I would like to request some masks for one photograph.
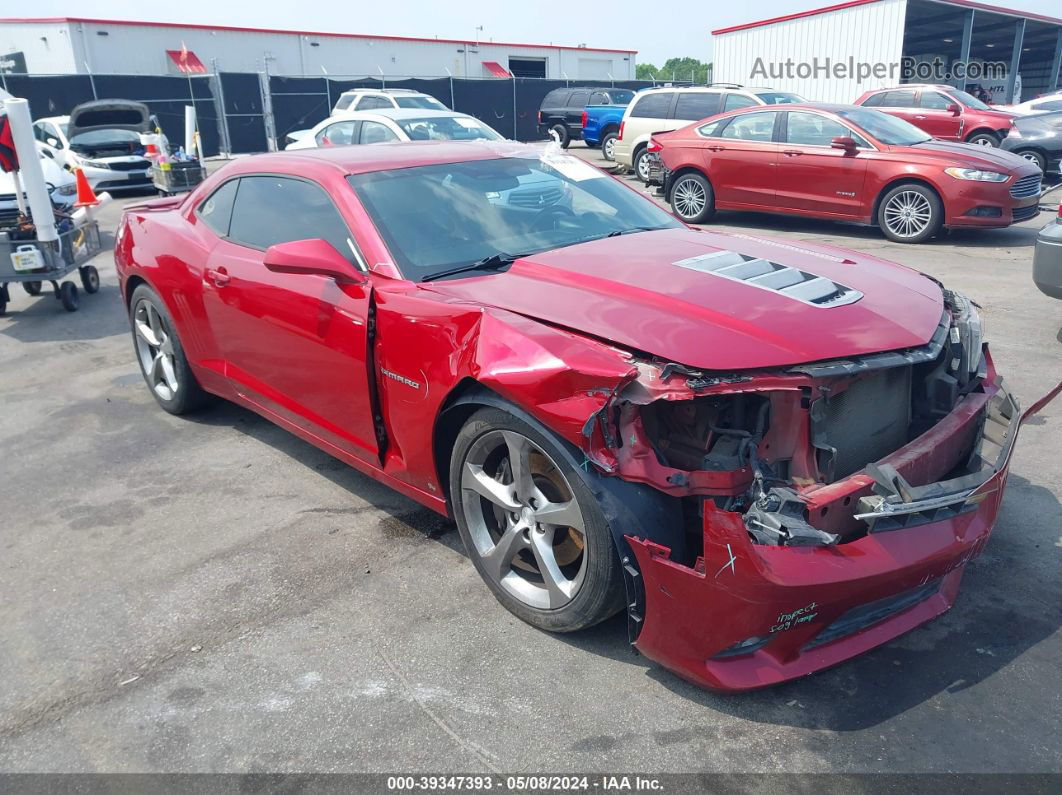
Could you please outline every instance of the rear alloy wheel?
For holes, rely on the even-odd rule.
[[[967,137],[966,142],[980,146],[991,147],[997,147],[1001,144],[999,140],[994,134],[987,132],[979,132]]]
[[[210,397],[199,385],[191,371],[169,314],[158,295],[146,285],[140,285],[134,292],[132,298],[132,331],[137,358],[144,378],[155,399],[164,410],[175,415],[186,413],[204,404]]]
[[[636,175],[643,184],[647,184],[649,179],[649,162],[648,157],[649,153],[646,147],[643,146],[634,156],[633,167]]]
[[[677,178],[671,189],[670,203],[674,214],[687,223],[701,223],[711,218],[714,214],[714,194],[710,184],[705,177],[697,173],[686,173]]]
[[[616,133],[610,132],[605,135],[601,142],[601,151],[604,159],[611,162],[615,160],[614,150],[617,137]]]
[[[536,627],[555,632],[575,631],[595,624],[616,613],[623,605],[622,572],[609,530],[598,503],[557,442],[531,425],[500,409],[486,408],[477,411],[462,428],[454,445],[451,462],[450,493],[454,515],[469,557],[498,600],[515,615]]]
[[[1017,152],[1021,157],[1036,165],[1042,172],[1046,172],[1046,158],[1040,152],[1033,150],[1025,150],[1023,151]]]
[[[559,143],[562,148],[568,148],[571,139],[567,128],[564,124],[558,123],[553,125],[550,129],[554,139]]]
[[[920,243],[934,236],[940,229],[943,219],[943,206],[938,196],[930,189],[921,185],[908,184],[898,186],[890,191],[883,197],[878,210],[878,223],[886,237],[896,242],[909,243]]]

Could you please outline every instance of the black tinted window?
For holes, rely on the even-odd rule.
[[[630,114],[632,117],[649,118],[666,118],[675,92],[659,92],[646,94],[637,98]]]
[[[883,107],[916,107],[915,94],[914,90],[900,90],[896,91],[890,91],[885,93],[880,104]]]
[[[224,238],[228,235],[233,204],[237,191],[238,179],[234,179],[225,183],[211,194],[196,210],[200,218],[212,231]]]
[[[328,195],[320,186],[296,179],[265,176],[241,177],[228,235],[235,242],[261,249],[280,243],[316,238],[321,238],[332,244],[343,256],[353,261],[349,231]]]
[[[577,108],[582,108],[586,106],[589,100],[590,92],[577,90],[573,92],[567,104],[568,107]]]
[[[1034,104],[1030,107],[1037,112],[1054,111],[1062,110],[1062,100],[1053,100]]]
[[[719,111],[720,94],[707,92],[691,92],[689,93],[679,93],[674,115],[676,119],[694,121],[714,115]]]
[[[565,106],[570,95],[571,91],[562,89],[549,92],[543,100],[542,108],[552,108]]]
[[[881,106],[886,94],[882,93],[874,94],[867,98],[868,99],[862,105],[872,107]]]
[[[378,109],[390,109],[394,107],[393,103],[386,98],[373,96],[365,96],[359,100],[355,110],[362,110],[360,111]]]
[[[590,97],[589,104],[594,105],[600,105],[611,104],[608,95],[604,92],[593,92]]]
[[[726,95],[726,97],[723,108],[723,112],[742,108],[754,106],[758,104],[754,99],[744,95],[731,93]]]

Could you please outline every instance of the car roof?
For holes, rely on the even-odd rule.
[[[34,120],[34,123],[39,122],[47,122],[59,124],[66,124],[69,120],[69,115],[63,115],[61,116],[56,116],[39,118]]]
[[[940,90],[946,90],[953,91],[958,90],[953,86],[942,84],[914,83],[908,83],[895,86],[872,89],[869,93],[878,93],[884,91],[907,90],[927,89]]]
[[[426,95],[424,92],[406,88],[390,88],[360,87],[343,91],[342,94],[369,93],[398,94],[409,95]]]
[[[436,118],[446,117],[451,118],[459,117],[464,118],[473,118],[468,114],[449,110],[394,108],[380,108],[369,111],[344,111],[331,117],[338,119],[355,119],[372,116],[389,118],[394,120]]]
[[[308,168],[338,169],[347,174],[353,174],[477,160],[501,159],[508,157],[539,157],[542,147],[507,141],[414,141],[372,144],[365,146],[342,146],[293,150],[255,155],[230,162],[225,168],[225,173],[230,176],[254,173],[273,172],[297,174]]]

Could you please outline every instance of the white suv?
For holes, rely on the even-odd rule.
[[[360,88],[343,92],[332,110],[332,115],[348,111],[364,111],[386,109],[450,110],[445,105],[432,96],[409,89],[378,89]]]
[[[705,87],[662,87],[639,91],[626,109],[614,150],[615,160],[633,169],[644,183],[648,178],[648,163],[645,157],[647,144],[652,133],[670,131],[723,112],[749,106],[800,103],[807,101],[795,93],[778,91],[768,88],[746,87],[735,84],[713,84]]]

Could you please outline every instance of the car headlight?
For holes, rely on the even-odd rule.
[[[91,160],[82,160],[80,165],[87,167],[109,170],[110,166],[106,163],[101,161]]]
[[[945,169],[945,173],[957,179],[974,181],[991,182],[998,183],[1008,181],[1009,175],[997,172],[953,167]]]
[[[984,337],[984,329],[983,322],[973,302],[966,296],[959,292],[947,290],[945,294],[946,303],[952,313],[952,325],[950,331],[953,355],[951,369],[957,373],[962,381],[976,374],[980,367]]]
[[[69,196],[76,195],[77,191],[75,182],[70,184],[66,184],[58,187],[57,192],[60,195],[65,196]]]

